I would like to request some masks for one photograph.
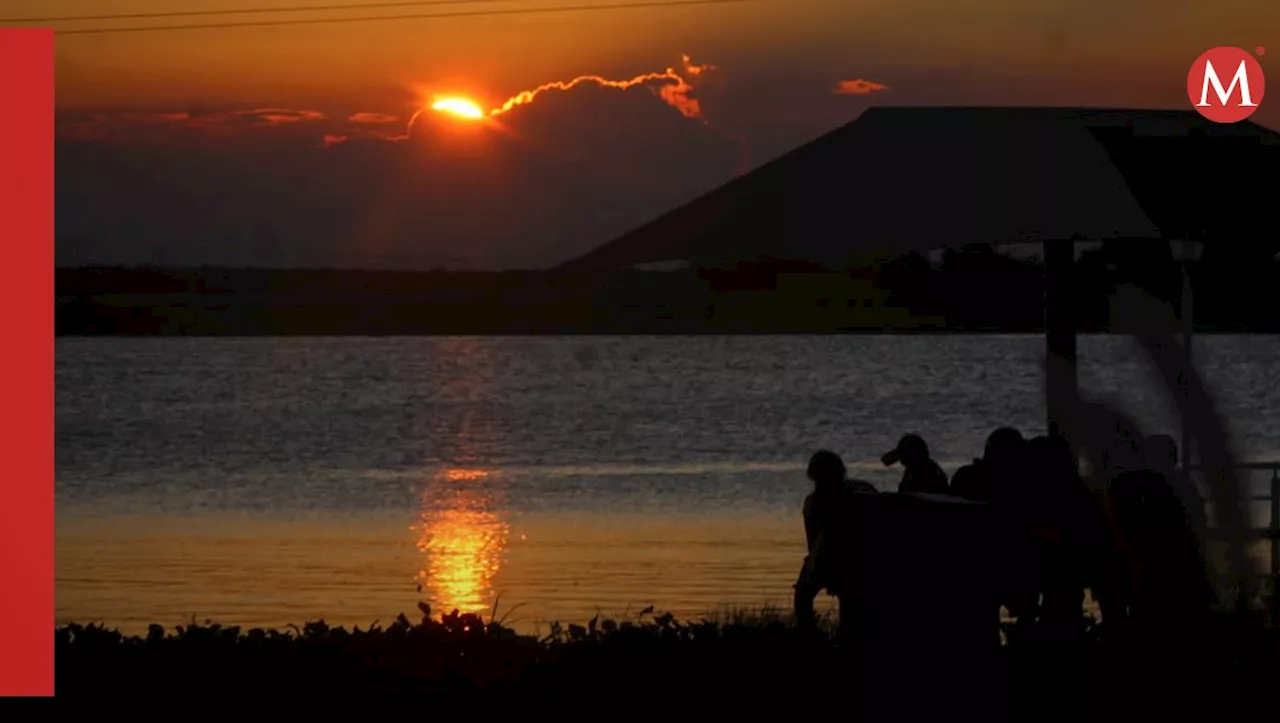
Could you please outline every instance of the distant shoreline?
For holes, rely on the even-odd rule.
[[[924,272],[906,281],[877,278],[877,273],[789,271],[787,266],[749,267],[731,272],[626,272],[606,274],[535,271],[483,272],[247,269],[65,268],[56,269],[56,336],[376,337],[395,336],[638,336],[997,335],[1044,334],[1042,268],[1015,261],[988,261],[993,267],[984,271]],[[1203,282],[1205,303],[1196,305],[1197,334],[1280,334],[1280,319],[1273,294],[1255,298],[1235,295],[1240,279],[1224,277],[1226,286]],[[1112,334],[1107,279],[1082,271],[1074,300],[1076,329],[1082,334]],[[1176,308],[1176,298],[1160,296]]]

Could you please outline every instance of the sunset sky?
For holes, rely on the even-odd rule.
[[[1276,46],[1259,60],[1270,75],[1280,79],[1280,4],[1266,0],[1046,0],[1035,2],[1008,0],[756,0],[750,3],[633,10],[67,36],[58,40],[58,230],[62,262],[246,263],[323,265],[528,267],[554,265],[732,178],[745,164],[755,166],[850,120],[871,104],[1033,104],[1185,108],[1186,70],[1200,52],[1215,45]],[[622,91],[588,84],[550,93],[481,125],[431,113],[404,139],[408,118],[436,95],[462,95],[488,111],[525,89],[586,74],[621,80],[670,68],[693,87],[680,97],[697,101],[696,118],[660,94],[662,81]],[[15,18],[340,4],[324,0],[7,0],[0,15]],[[398,15],[597,4],[604,0],[512,0],[476,4],[288,14],[57,23],[59,29],[374,15]],[[1253,120],[1280,128],[1280,96],[1267,99]],[[716,67],[693,77],[680,60]]]

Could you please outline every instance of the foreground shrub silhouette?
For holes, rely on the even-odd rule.
[[[239,694],[279,690],[281,685],[333,686],[333,690],[429,692],[439,696],[521,688],[547,695],[588,685],[627,680],[627,676],[678,675],[685,672],[705,681],[721,673],[739,678],[751,669],[777,683],[777,673],[830,648],[826,635],[807,635],[787,625],[780,616],[759,615],[685,622],[647,610],[634,620],[593,619],[584,625],[554,623],[544,637],[520,634],[497,621],[455,611],[434,618],[428,606],[420,603],[421,619],[415,623],[402,613],[390,626],[347,629],[318,621],[280,631],[192,624],[169,631],[153,624],[146,636],[128,636],[98,625],[71,624],[56,630],[58,695],[144,692],[218,683],[230,686]]]
[[[584,625],[555,623],[543,637],[519,634],[499,622],[456,612],[434,617],[426,604],[419,604],[422,617],[416,624],[403,614],[389,626],[346,629],[319,621],[281,631],[194,624],[168,631],[154,624],[145,636],[127,636],[101,626],[71,624],[57,630],[57,693],[61,696],[130,696],[186,698],[205,690],[223,697],[277,696],[292,690],[331,699],[401,693],[424,694],[434,703],[456,699],[474,707],[519,700],[522,707],[590,702],[628,710],[641,705],[682,709],[688,705],[741,706],[788,705],[833,695],[846,702],[869,701],[875,711],[887,706],[926,705],[955,712],[961,702],[938,692],[958,671],[936,669],[922,659],[919,680],[899,681],[907,688],[896,688],[847,666],[848,652],[833,644],[829,632],[805,633],[777,613],[740,614],[687,622],[648,609],[631,621],[595,618]],[[1065,716],[1064,700],[1074,697],[1089,705],[1115,708],[1126,697],[1150,711],[1152,689],[1169,698],[1170,706],[1183,711],[1264,693],[1268,682],[1280,679],[1280,643],[1276,632],[1248,622],[1223,623],[1206,646],[1190,646],[1176,669],[1154,665],[1141,646],[1110,650],[1092,634],[1071,651],[1050,644],[1002,649],[1002,664],[1011,675],[982,681],[967,705],[988,701],[995,716],[1001,703],[1021,689],[1040,718],[1048,714],[1040,702],[1050,695]],[[1173,646],[1161,646],[1162,652],[1176,648],[1178,631],[1169,631]],[[1143,670],[1159,674],[1161,680],[1143,680]]]

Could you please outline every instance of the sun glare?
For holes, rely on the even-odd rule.
[[[432,110],[467,119],[482,119],[487,114],[475,103],[467,99],[458,97],[450,97],[437,100],[431,106]]]

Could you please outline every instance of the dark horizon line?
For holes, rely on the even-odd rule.
[[[554,337],[726,337],[771,336],[775,337],[824,336],[1044,336],[1045,329],[1012,330],[995,328],[905,328],[901,329],[855,329],[832,331],[811,330],[781,331],[774,330],[764,331],[728,330],[686,331],[564,330],[541,332],[513,331],[463,332],[401,332],[285,333],[275,332],[253,333],[171,333],[111,332],[89,333],[57,332],[55,338],[228,338],[249,339],[277,338],[409,338],[446,337],[518,337],[531,338]],[[1220,327],[1196,327],[1195,336],[1280,336],[1280,332]],[[1131,332],[1083,328],[1076,331],[1076,336],[1132,336]]]
[[[497,274],[514,273],[533,274],[544,273],[570,275],[591,275],[631,271],[642,273],[667,273],[704,268],[710,269],[721,267],[685,261],[687,265],[667,271],[653,271],[630,266],[613,269],[581,269],[569,270],[559,264],[540,268],[518,267],[496,269],[445,267],[418,267],[384,268],[366,266],[287,266],[208,264],[111,264],[107,263],[93,264],[55,265],[55,272],[112,271],[184,272],[205,271],[302,272],[315,272],[422,274]],[[743,260],[739,266],[809,264],[834,273],[863,270],[871,266],[850,266],[846,268],[827,267],[820,262],[803,259],[761,259]],[[1031,255],[1019,260],[1034,264],[1043,263],[1039,257]],[[885,254],[886,260],[909,255],[909,250],[897,256]],[[972,244],[979,247],[987,244]]]
[[[212,264],[187,265],[127,264],[103,264],[55,265],[55,272],[96,271],[148,271],[171,272],[212,271],[317,272],[407,273],[415,274],[438,273],[535,273],[558,271],[557,267],[531,268],[482,269],[439,267],[386,268],[362,266],[279,266]]]

